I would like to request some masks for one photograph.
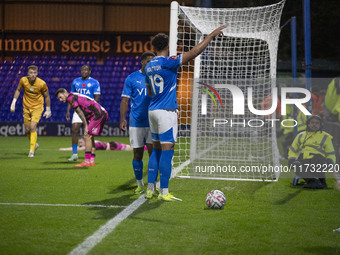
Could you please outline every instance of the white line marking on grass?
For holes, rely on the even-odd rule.
[[[25,206],[48,206],[65,207],[94,207],[111,208],[124,208],[127,206],[111,205],[93,205],[89,204],[84,205],[74,204],[49,204],[31,203],[0,203],[0,205],[13,205],[18,206],[16,205]]]
[[[173,168],[171,175],[171,178],[177,177],[175,176],[185,168],[183,167],[185,167],[191,163],[191,159],[188,159],[176,168]],[[222,139],[222,140],[218,142],[218,143],[207,149],[199,153],[196,157],[196,158],[200,158],[201,156],[205,154],[210,150],[217,147],[218,146],[222,143],[226,141],[226,139]],[[176,176],[179,177],[184,177],[182,176]],[[187,177],[190,178],[190,177],[191,176]]]
[[[176,168],[173,168],[171,175],[171,178],[174,178],[177,174],[178,173],[184,169],[184,167],[185,167],[190,164],[191,160],[190,162],[190,159],[187,160]]]
[[[115,229],[117,225],[125,219],[140,207],[147,199],[145,199],[144,195],[142,195],[136,200],[128,206],[121,212],[118,214],[104,225],[100,227],[97,231],[87,238],[73,250],[68,254],[71,255],[84,255],[86,254],[94,247],[99,243],[109,234]]]

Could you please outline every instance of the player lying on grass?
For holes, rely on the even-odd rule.
[[[77,93],[69,93],[65,88],[59,88],[55,94],[59,101],[70,104],[72,108],[76,111],[79,116],[84,124],[85,153],[85,161],[75,166],[80,167],[95,166],[95,145],[94,136],[100,135],[103,129],[105,123],[108,118],[108,114],[106,110],[98,103],[94,100],[84,95]]]
[[[96,150],[100,150],[127,151],[132,151],[133,149],[130,145],[116,142],[117,141],[105,142],[95,140],[95,144]],[[82,138],[79,138],[79,145],[78,150],[83,151],[81,150],[85,150],[85,140],[82,136]],[[68,147],[64,148],[60,148],[59,150],[62,151],[72,151],[72,147]],[[147,149],[145,145],[144,150],[146,150]]]

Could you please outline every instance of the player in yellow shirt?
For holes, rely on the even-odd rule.
[[[44,96],[45,98],[46,106],[46,110],[43,117],[47,118],[51,117],[50,98],[47,85],[43,80],[37,77],[38,73],[38,67],[34,65],[28,66],[28,76],[22,77],[19,82],[19,84],[14,94],[13,100],[10,109],[11,113],[15,111],[15,105],[18,98],[22,89],[24,89],[23,102],[23,115],[25,130],[25,132],[30,141],[30,149],[28,157],[34,157],[35,152],[38,147],[37,140],[37,124],[39,123],[42,113],[44,110]]]

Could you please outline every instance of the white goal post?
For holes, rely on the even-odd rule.
[[[226,25],[222,36],[215,37],[202,54],[187,64],[181,67],[178,77],[177,97],[179,106],[178,137],[174,159],[172,177],[235,180],[252,180],[277,181],[280,173],[279,158],[276,136],[276,124],[269,119],[275,119],[275,112],[266,116],[256,115],[246,106],[251,104],[254,109],[260,110],[265,100],[269,98],[276,83],[276,72],[277,50],[280,31],[280,19],[284,3],[282,1],[276,4],[261,7],[241,8],[205,8],[180,6],[177,2],[171,2],[170,29],[170,55],[177,55],[189,50],[216,28],[222,25]],[[244,100],[245,109],[242,114],[242,100]]]

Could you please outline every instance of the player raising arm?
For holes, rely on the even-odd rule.
[[[168,57],[169,51],[169,43],[168,36],[161,33],[156,35],[152,40],[152,44],[156,52],[156,57],[149,62],[145,69],[146,77],[146,83],[149,95],[152,97],[149,108],[149,119],[154,149],[149,160],[148,186],[146,198],[152,198],[155,189],[154,184],[149,181],[153,179],[152,174],[156,175],[159,169],[160,175],[160,193],[157,199],[168,201],[182,201],[169,193],[168,187],[172,168],[172,160],[174,153],[174,146],[177,139],[177,109],[178,109],[176,92],[177,82],[177,73],[178,67],[193,59],[201,53],[208,45],[211,40],[216,36],[221,34],[225,26],[221,26],[205,37],[205,39],[190,50],[178,56],[174,56]]]
[[[77,113],[82,121],[84,125],[85,151],[85,161],[80,164],[76,165],[76,167],[80,167],[95,166],[95,145],[94,136],[100,135],[103,129],[105,123],[108,118],[108,114],[106,110],[98,103],[94,100],[86,96],[82,95],[78,93],[68,93],[66,89],[60,87],[55,94],[58,100],[64,103],[69,103],[72,107]]]
[[[37,142],[37,126],[40,120],[42,113],[44,109],[44,97],[46,104],[46,110],[42,117],[48,118],[51,117],[50,98],[47,85],[43,80],[37,77],[38,73],[38,67],[34,65],[28,66],[28,76],[22,77],[19,82],[18,86],[15,92],[10,109],[11,112],[15,112],[15,105],[18,98],[22,89],[24,89],[23,102],[23,115],[25,130],[25,132],[30,142],[30,149],[28,157],[34,157],[36,151],[39,146]]]

